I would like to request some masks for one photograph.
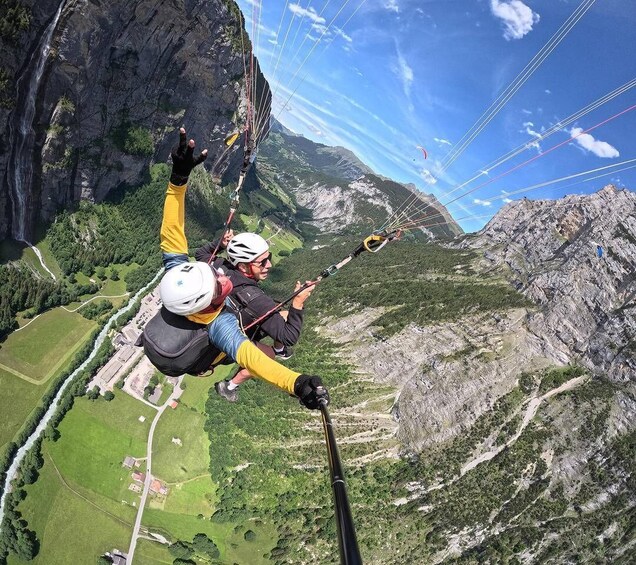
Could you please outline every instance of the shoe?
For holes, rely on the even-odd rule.
[[[238,389],[229,390],[228,385],[229,381],[223,380],[218,382],[214,386],[216,391],[218,395],[230,402],[236,402],[238,399]]]
[[[281,350],[275,349],[274,350],[275,356],[280,359],[282,360],[286,360],[290,359],[293,354],[293,351],[286,346],[283,346]]]

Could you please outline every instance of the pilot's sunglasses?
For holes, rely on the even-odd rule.
[[[265,266],[269,260],[271,263],[272,254],[270,251],[267,256],[263,259],[260,261],[253,261],[252,263],[259,266],[261,268],[265,267]]]

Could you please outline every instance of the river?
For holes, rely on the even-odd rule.
[[[62,395],[78,373],[84,369],[95,356],[99,348],[107,337],[107,334],[113,323],[121,315],[132,309],[135,302],[141,295],[154,285],[164,270],[162,268],[150,283],[137,292],[128,303],[109,318],[106,324],[99,334],[95,341],[93,349],[85,361],[72,373],[67,377],[36,428],[26,441],[18,450],[7,472],[5,481],[3,486],[4,490],[0,502],[0,526],[4,517],[5,501],[7,495],[10,489],[11,482],[15,477],[20,464],[26,453],[33,445],[37,439],[44,430],[55,411]]]

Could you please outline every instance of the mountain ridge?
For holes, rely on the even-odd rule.
[[[413,212],[411,217],[418,217],[421,224],[431,226],[420,231],[428,237],[452,237],[463,232],[443,205],[432,195],[423,193],[412,185],[405,185],[377,174],[348,149],[341,147],[331,147],[314,142],[296,134],[288,134],[289,130],[275,121],[268,138],[261,146],[257,163],[257,171],[264,185],[275,185],[288,194],[299,204],[313,212],[313,219],[309,222],[324,232],[341,233],[345,231],[371,231],[381,225],[408,202]]]

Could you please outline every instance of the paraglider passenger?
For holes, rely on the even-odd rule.
[[[194,139],[187,142],[185,129],[181,127],[179,144],[172,151],[173,168],[166,193],[161,230],[161,245],[165,272],[159,287],[163,306],[158,314],[149,321],[142,335],[145,353],[156,367],[165,374],[175,376],[185,373],[199,374],[226,355],[253,374],[297,397],[308,408],[317,409],[323,400],[328,402],[328,393],[319,377],[296,373],[271,359],[261,351],[241,332],[235,315],[224,310],[224,302],[232,288],[232,282],[205,262],[189,262],[188,246],[185,234],[185,197],[190,171],[207,158],[207,149],[194,158]]]

